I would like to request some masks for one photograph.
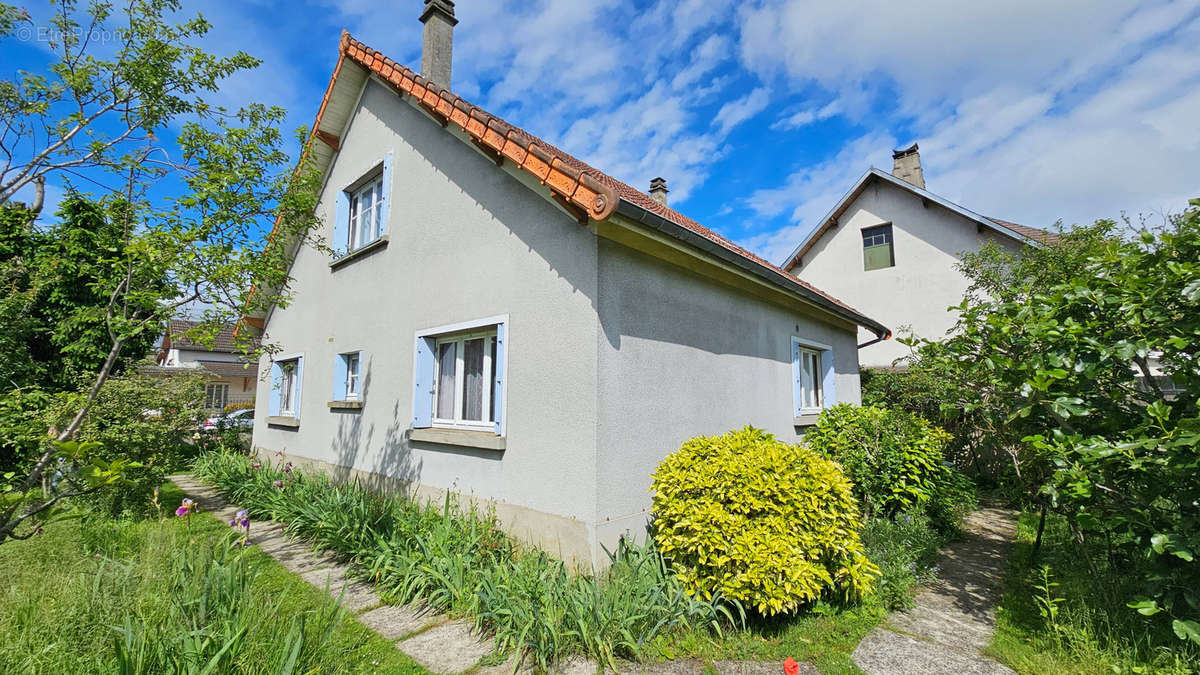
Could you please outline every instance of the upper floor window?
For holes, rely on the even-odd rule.
[[[380,163],[368,171],[360,178],[338,192],[336,198],[332,244],[337,256],[341,257],[367,247],[384,238],[388,231],[389,211],[389,197],[391,190],[391,154],[389,153]]]
[[[862,229],[864,270],[868,271],[895,266],[892,225],[891,223]]]
[[[382,176],[378,176],[350,194],[349,250],[353,251],[381,237],[383,233],[383,211],[384,201]]]

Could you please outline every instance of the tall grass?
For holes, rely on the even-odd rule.
[[[260,550],[235,546],[228,526],[204,515],[193,518],[189,526],[182,519],[114,520],[85,513],[80,520],[52,522],[44,534],[0,548],[0,673],[288,673],[423,672],[420,667],[340,609],[333,598],[292,575]]]
[[[256,516],[284,522],[290,532],[356,562],[388,599],[396,603],[423,602],[440,611],[471,617],[480,629],[495,635],[497,650],[514,652],[542,667],[571,654],[585,654],[615,667],[616,657],[638,657],[651,640],[677,628],[719,631],[742,620],[741,609],[718,598],[706,601],[689,597],[653,547],[622,544],[611,556],[611,567],[601,576],[578,574],[544,553],[522,547],[503,534],[490,514],[456,508],[448,499],[440,504],[417,503],[400,495],[383,497],[354,484],[335,484],[321,474],[310,475],[272,465],[256,469],[252,459],[234,454],[212,453],[197,459],[196,472],[222,489],[230,499]]]
[[[1025,512],[1019,522],[1018,535],[1005,578],[1005,593],[997,612],[997,632],[989,651],[1020,673],[1047,674],[1093,672],[1182,674],[1200,672],[1200,648],[1174,635],[1168,622],[1145,618],[1126,605],[1139,592],[1139,575],[1130,571],[1139,561],[1118,561],[1122,566],[1113,566],[1103,551],[1088,551],[1075,540],[1064,518],[1053,516],[1047,520],[1042,548],[1036,561],[1031,557],[1039,518],[1036,512]]]

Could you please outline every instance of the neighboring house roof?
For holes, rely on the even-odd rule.
[[[1049,245],[1059,240],[1059,234],[981,215],[957,204],[877,168],[870,168],[855,184],[819,222],[819,223],[782,263],[781,268],[790,268],[827,232],[836,224],[837,220],[873,180],[881,180],[919,196],[923,199],[941,206],[988,229],[1026,244],[1035,245]]]
[[[224,326],[215,337],[211,348],[205,346],[183,335],[183,334],[201,324],[201,322],[181,319],[173,319],[169,321],[164,339],[164,349],[182,349],[204,351],[219,353],[233,353],[236,348],[233,325]]]
[[[499,163],[508,160],[546,185],[559,204],[581,219],[605,220],[615,213],[673,237],[775,285],[842,318],[865,327],[881,336],[890,335],[890,329],[687,217],[562,150],[484,110],[370,48],[343,32],[339,48],[340,55],[313,126],[312,138],[322,143],[309,143],[308,150],[323,172],[328,170],[339,147],[342,134],[354,111],[357,94],[367,77],[373,75],[401,95],[408,95],[445,127],[455,129]],[[262,317],[244,317],[246,324],[261,328]]]
[[[236,378],[252,378],[257,377],[258,364],[251,362],[243,363],[231,362],[198,360],[197,363],[205,370],[213,374],[221,377]]]

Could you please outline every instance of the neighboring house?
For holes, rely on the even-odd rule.
[[[222,329],[215,338],[211,349],[186,337],[185,333],[197,326],[199,322],[175,319],[168,322],[168,326],[158,353],[156,367],[141,369],[146,373],[156,375],[200,372],[206,376],[205,408],[212,411],[219,411],[231,403],[254,402],[258,385],[257,378],[258,368],[257,363],[247,361],[237,350],[234,341],[234,325]]]
[[[894,167],[892,174],[873,168],[865,173],[780,266],[788,272],[828,292],[895,329],[906,327],[921,338],[940,339],[955,325],[957,315],[947,308],[960,304],[971,282],[956,268],[963,252],[977,251],[988,241],[1014,252],[1027,245],[1040,245],[1057,239],[1058,234],[980,215],[926,190],[917,144],[910,147],[893,153]],[[910,353],[909,347],[894,340],[866,345],[859,353],[863,367],[890,367],[894,360]],[[873,339],[868,331],[859,331],[863,343]]]
[[[284,451],[288,457],[379,488],[403,488],[422,498],[452,493],[486,500],[509,531],[576,563],[600,566],[622,533],[644,534],[650,503],[650,476],[661,459],[690,437],[754,425],[794,443],[824,406],[860,400],[856,339],[859,326],[883,336],[889,329],[667,207],[665,182],[655,180],[652,195],[640,192],[454,95],[438,83],[448,82],[452,4],[431,0],[425,6],[424,78],[343,34],[338,62],[314,125],[312,156],[325,176],[318,212],[336,256],[293,242],[292,303],[242,320],[279,350],[260,364],[272,374],[261,385],[252,443],[260,453]]]

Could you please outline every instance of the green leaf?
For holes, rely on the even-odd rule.
[[[1136,610],[1141,614],[1145,616],[1151,616],[1161,611],[1155,600],[1147,599],[1141,599],[1127,604],[1127,606]]]
[[[1172,621],[1172,627],[1176,635],[1181,639],[1189,639],[1196,644],[1200,644],[1200,624],[1191,620],[1177,620]]]

